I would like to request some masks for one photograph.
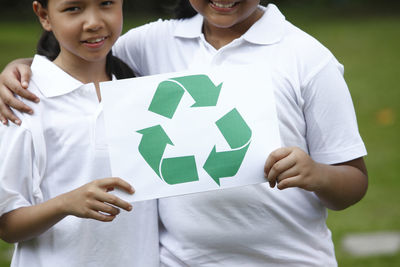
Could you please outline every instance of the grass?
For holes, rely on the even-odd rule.
[[[324,17],[307,14],[302,16],[297,16],[293,10],[288,10],[286,14],[289,20],[318,39],[331,50],[345,67],[345,77],[349,86],[357,113],[360,131],[365,142],[369,153],[366,159],[370,180],[368,193],[360,203],[341,212],[329,212],[328,224],[333,234],[339,266],[349,267],[400,266],[400,253],[393,255],[362,258],[355,258],[343,251],[340,243],[342,238],[349,233],[385,231],[400,231],[400,196],[399,192],[400,180],[398,176],[400,172],[400,143],[398,139],[400,131],[399,117],[400,113],[400,90],[399,85],[400,63],[400,36],[399,32],[400,24],[400,17],[390,16]],[[19,57],[29,57],[33,55],[36,41],[40,33],[39,28],[36,23],[0,23],[0,66],[1,70],[11,59]],[[0,267],[9,265],[6,255],[3,251],[10,247],[0,242]],[[126,21],[127,28],[137,25],[149,20],[143,20],[137,21]]]

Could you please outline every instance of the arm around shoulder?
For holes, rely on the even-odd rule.
[[[31,113],[33,112],[31,108],[22,102],[15,98],[14,93],[34,102],[38,102],[40,100],[36,96],[27,90],[31,74],[30,66],[32,62],[32,58],[28,58],[22,59],[15,60],[8,64],[0,75],[0,119],[3,124],[6,124],[8,120],[20,125],[20,121],[16,115],[12,111],[10,107],[14,108],[22,112]]]

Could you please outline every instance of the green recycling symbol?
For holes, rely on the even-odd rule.
[[[239,169],[243,161],[251,142],[252,131],[239,113],[236,108],[234,108],[215,122],[215,124],[232,150],[217,152],[215,144],[203,166],[203,168],[216,183],[220,186],[220,179],[222,178],[235,176]],[[141,155],[147,163],[160,178],[170,185],[191,182],[199,180],[198,172],[194,155],[178,157],[164,158],[163,156],[167,145],[174,145],[160,124],[137,131],[142,137],[138,148]],[[159,84],[154,95],[148,110],[169,119],[172,119],[185,92],[189,93],[196,103],[191,106],[192,108],[216,106],[220,93],[222,87],[222,83],[216,87],[207,75],[191,75],[181,77],[173,78],[163,81]]]

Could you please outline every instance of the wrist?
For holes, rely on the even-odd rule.
[[[313,192],[319,196],[322,196],[328,193],[331,187],[331,174],[330,176],[332,166],[320,163],[316,163],[317,172],[317,180],[316,185]]]
[[[55,198],[54,199],[54,204],[58,214],[65,217],[71,214],[70,210],[68,208],[68,193],[67,193],[59,195]]]
[[[16,59],[10,62],[6,65],[6,67],[20,64],[29,65],[31,65],[33,60],[32,58],[18,58],[20,59]]]

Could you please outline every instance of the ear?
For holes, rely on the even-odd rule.
[[[39,19],[40,22],[44,30],[49,31],[51,31],[51,25],[48,14],[48,9],[43,7],[38,1],[34,1],[32,5],[33,6],[33,10]]]

